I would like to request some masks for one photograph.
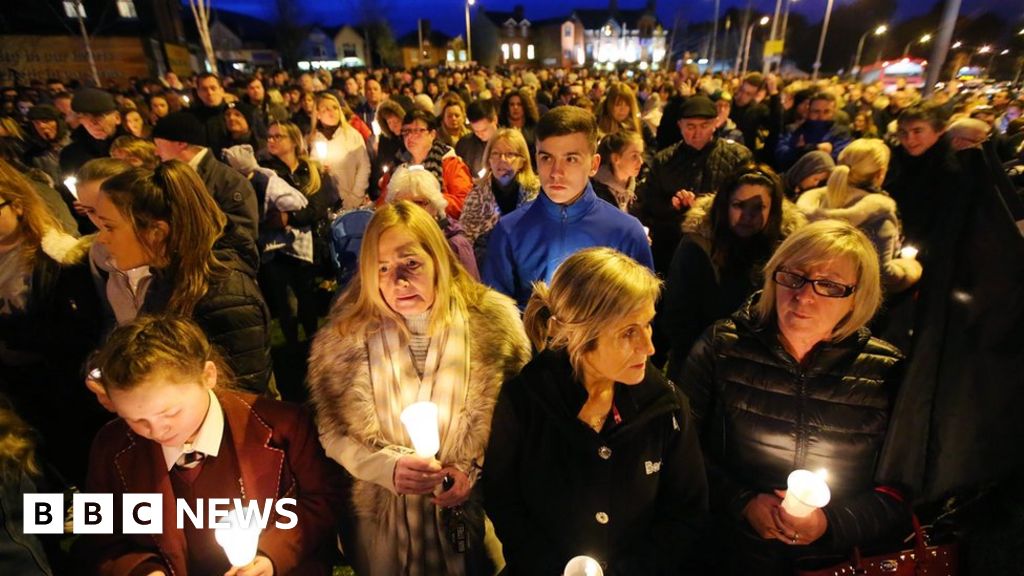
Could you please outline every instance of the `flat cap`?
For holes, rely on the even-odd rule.
[[[117,110],[117,105],[112,95],[106,91],[94,88],[82,88],[75,92],[72,101],[72,108],[75,112],[87,114],[103,114]]]
[[[27,116],[29,120],[60,120],[64,115],[54,106],[47,104],[40,104],[32,107],[29,111]]]
[[[694,95],[685,100],[680,110],[680,118],[715,118],[717,115],[716,105],[707,96],[701,95]]]

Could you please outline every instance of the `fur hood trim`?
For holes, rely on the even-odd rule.
[[[459,430],[455,430],[455,438],[462,438],[450,455],[453,461],[481,461],[490,433],[491,418],[500,386],[517,374],[530,358],[530,346],[514,301],[494,291],[488,291],[478,304],[469,306],[470,369],[468,399]],[[308,384],[321,438],[336,436],[348,436],[373,449],[384,449],[369,371],[368,347],[364,336],[355,334],[341,334],[334,322],[329,321],[316,335],[310,354]],[[356,479],[353,485],[353,502],[358,516],[378,519],[396,495],[383,486]]]
[[[881,218],[894,218],[897,210],[896,202],[890,197],[883,193],[871,193],[858,189],[852,189],[850,199],[845,207],[839,208],[832,208],[826,207],[827,199],[827,188],[823,187],[807,191],[797,199],[797,207],[812,221],[827,219],[840,219],[846,221],[855,226],[859,226],[867,222]]]
[[[44,253],[61,265],[72,265],[84,262],[95,239],[97,234],[90,235],[80,238],[76,238],[66,233],[56,229],[50,229],[42,236],[41,247]]]
[[[682,230],[685,235],[698,242],[705,250],[709,250],[713,235],[710,213],[715,194],[708,194],[698,198],[688,211],[682,223]],[[807,219],[794,203],[787,199],[783,199],[782,211],[781,237],[785,238],[807,223]]]

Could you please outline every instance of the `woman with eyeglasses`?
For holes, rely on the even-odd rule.
[[[498,130],[487,144],[484,153],[486,172],[476,180],[473,189],[467,197],[460,220],[463,229],[474,248],[478,262],[483,262],[490,233],[500,218],[535,198],[539,192],[540,182],[531,165],[528,146],[522,134],[515,129],[504,128]]]
[[[453,148],[438,138],[437,127],[437,119],[429,112],[417,109],[407,113],[402,122],[401,135],[406,150],[398,156],[403,162],[402,167],[421,166],[435,177],[440,185],[442,194],[448,202],[445,212],[450,218],[458,219],[461,215],[466,198],[473,185],[468,166],[456,154]]]
[[[796,567],[814,568],[817,561],[827,566],[849,558],[854,545],[867,555],[881,547],[898,548],[904,528],[909,529],[909,511],[898,488],[878,483],[874,470],[887,430],[901,357],[896,347],[872,337],[866,327],[883,300],[878,259],[871,241],[858,229],[844,222],[828,220],[807,225],[786,238],[766,265],[764,285],[736,314],[711,326],[692,349],[678,383],[690,399],[703,448],[711,492],[712,529],[707,558],[725,574],[792,575]],[[826,470],[832,501],[801,519],[781,508],[790,473],[797,469]]]

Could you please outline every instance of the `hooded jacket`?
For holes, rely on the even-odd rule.
[[[707,487],[696,431],[685,397],[649,363],[643,382],[633,385],[614,384],[615,418],[610,417],[599,434],[576,417],[588,395],[574,375],[566,351],[543,351],[503,387],[495,412],[483,478],[486,509],[503,544],[507,575],[554,576],[560,574],[570,558],[584,553],[596,558],[609,576],[677,574],[691,553],[707,507]]]

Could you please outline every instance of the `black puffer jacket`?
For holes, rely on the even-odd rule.
[[[839,342],[819,344],[800,365],[780,345],[774,323],[762,327],[752,315],[752,305],[761,296],[758,292],[732,318],[715,323],[694,346],[678,383],[690,398],[708,467],[711,490],[712,513],[734,540],[731,545],[747,571],[757,565],[761,574],[792,573],[793,556],[848,553],[853,546],[877,543],[906,521],[905,507],[887,490],[877,491],[873,477],[888,425],[901,355],[892,345],[871,337],[866,328]],[[828,469],[832,500],[823,510],[829,523],[825,535],[811,546],[790,547],[778,541],[763,541],[756,537],[741,512],[753,496],[786,488],[787,476],[793,469]]]

